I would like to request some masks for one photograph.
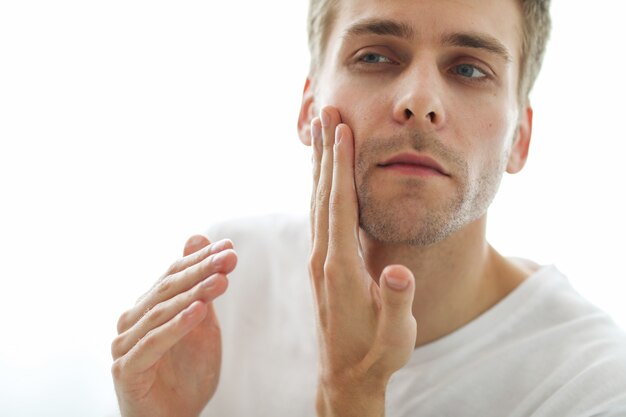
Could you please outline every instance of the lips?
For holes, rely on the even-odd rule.
[[[402,153],[391,158],[378,165],[384,168],[389,167],[396,168],[421,169],[428,169],[445,176],[451,176],[436,160],[428,156],[411,153]]]

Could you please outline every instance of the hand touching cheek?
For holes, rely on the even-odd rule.
[[[317,407],[319,416],[382,416],[384,412],[384,396],[387,382],[391,375],[407,362],[414,348],[416,336],[416,321],[412,314],[412,306],[414,291],[414,277],[408,268],[400,265],[390,265],[383,270],[378,284],[368,273],[359,252],[359,218],[357,198],[354,181],[354,139],[350,128],[342,122],[338,110],[330,106],[322,109],[320,117],[313,120],[311,128],[314,153],[313,162],[313,175],[314,183],[311,207],[312,249],[309,268],[316,307],[321,359],[320,377],[318,386]]]

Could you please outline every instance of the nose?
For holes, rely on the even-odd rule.
[[[423,65],[416,65],[404,74],[399,80],[397,97],[394,103],[393,113],[393,117],[396,122],[405,125],[412,125],[412,127],[425,131],[437,130],[444,125],[446,116],[444,110],[442,99],[443,92],[441,82],[438,76],[439,72],[436,67],[430,67]]]

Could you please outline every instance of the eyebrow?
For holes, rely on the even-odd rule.
[[[412,40],[415,36],[414,30],[407,24],[393,20],[375,19],[369,19],[356,23],[348,28],[343,35],[344,39],[361,36],[370,35],[392,36],[402,38],[408,40]],[[460,32],[445,35],[442,39],[442,44],[446,46],[450,46],[481,49],[498,56],[508,62],[512,62],[512,58],[511,54],[505,46],[497,39],[487,34],[475,32]]]
[[[368,19],[355,24],[349,27],[344,34],[344,38],[354,37],[373,34],[378,35],[385,35],[403,38],[406,39],[412,39],[414,36],[414,32],[412,28],[406,24],[392,20]]]
[[[472,48],[481,49],[501,57],[507,62],[512,62],[512,56],[506,47],[497,39],[489,35],[471,32],[469,33],[454,33],[444,36],[442,43],[447,46],[451,46]]]

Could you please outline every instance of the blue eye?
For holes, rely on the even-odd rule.
[[[359,61],[369,64],[386,63],[394,63],[390,59],[382,55],[374,53],[366,53],[359,58]]]
[[[487,76],[484,72],[472,65],[467,64],[463,64],[455,67],[455,73],[464,77],[477,79],[484,78]]]

